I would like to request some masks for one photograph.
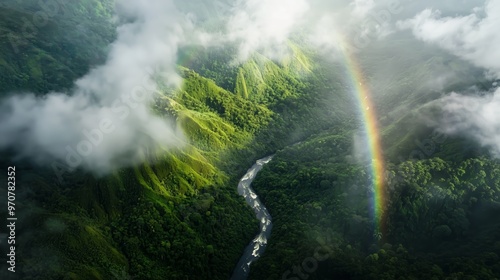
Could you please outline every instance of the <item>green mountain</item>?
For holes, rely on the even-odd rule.
[[[252,265],[250,279],[494,279],[499,276],[500,226],[496,218],[500,210],[500,165],[467,139],[438,135],[417,118],[427,102],[439,97],[439,92],[416,82],[431,79],[429,72],[453,67],[469,74],[469,66],[451,61],[444,55],[422,51],[406,72],[394,74],[389,83],[378,82],[377,67],[383,61],[405,57],[405,52],[389,57],[370,55],[362,61],[370,83],[381,92],[376,104],[381,107],[380,122],[387,169],[387,226],[384,236],[374,236],[374,218],[371,212],[373,194],[368,188],[372,178],[366,163],[355,156],[353,136],[359,133],[361,125],[343,65],[290,42],[288,55],[283,61],[274,61],[258,53],[242,64],[234,64],[235,47],[213,48],[186,46],[181,51],[177,69],[183,80],[183,86],[174,92],[163,86],[152,108],[156,115],[175,120],[189,141],[184,148],[150,152],[143,164],[118,170],[104,177],[96,177],[82,170],[62,173],[62,182],[51,167],[35,166],[26,161],[16,162],[18,222],[17,227],[16,276],[20,279],[228,279],[245,247],[259,229],[252,210],[236,192],[238,180],[257,158],[276,153],[275,157],[257,176],[253,186],[273,217],[274,228],[265,255]],[[83,0],[61,3],[51,8],[47,22],[40,22],[30,33],[19,19],[31,21],[41,8],[39,1],[3,1],[0,20],[0,96],[29,90],[43,96],[51,91],[71,88],[74,80],[105,60],[108,45],[116,36],[112,19],[112,1]],[[448,87],[458,89],[481,81],[459,80]],[[4,151],[1,158],[5,168],[13,163],[10,151]],[[407,87],[414,89],[405,98],[399,97],[400,89]],[[7,245],[1,242],[2,253],[7,251]],[[0,215],[7,215],[3,202]],[[424,156],[411,158],[414,151]],[[405,45],[409,42],[402,39],[397,44]],[[7,273],[4,261],[1,274]],[[0,177],[6,183],[6,173]]]
[[[135,167],[118,170],[112,175],[97,178],[82,171],[62,173],[62,182],[57,179],[51,168],[43,168],[24,162],[16,163],[19,190],[17,200],[20,204],[22,220],[17,229],[19,235],[17,276],[22,278],[53,279],[62,277],[72,279],[116,279],[129,276],[144,279],[164,279],[166,274],[172,279],[225,279],[229,277],[243,249],[257,232],[257,223],[252,212],[235,190],[238,178],[253,160],[286,145],[317,128],[308,128],[285,141],[283,136],[296,131],[296,127],[290,126],[291,118],[310,120],[314,106],[322,102],[303,95],[308,86],[299,77],[300,72],[310,72],[311,62],[293,45],[293,53],[285,63],[278,64],[258,54],[252,60],[241,66],[233,66],[227,61],[210,59],[221,50],[206,50],[190,61],[191,65],[179,65],[179,71],[184,80],[181,90],[172,94],[166,88],[164,94],[158,97],[153,110],[159,115],[174,118],[185,133],[189,142],[186,147],[152,156],[152,160]],[[19,50],[3,39],[1,94],[7,94],[12,91],[30,90],[42,95],[52,90],[63,90],[71,87],[71,82],[94,65],[103,61],[106,45],[114,39],[113,27],[110,23],[110,2],[77,1],[61,5],[46,25],[38,26],[32,37],[21,38],[30,42],[19,41]],[[21,33],[23,28],[16,19],[20,17],[32,18],[38,10],[35,1],[19,5],[13,1],[5,3],[1,25],[7,39]],[[210,64],[219,62],[228,73],[233,73],[234,87],[230,88],[228,81],[220,81],[222,71]],[[244,85],[255,90],[246,95],[239,92],[243,78],[248,80]],[[5,166],[10,164],[8,152],[3,162]],[[251,79],[252,75],[260,76],[260,83]],[[302,102],[311,102],[309,109],[302,106]],[[77,31],[68,34],[67,29]],[[288,113],[278,114],[280,110]]]

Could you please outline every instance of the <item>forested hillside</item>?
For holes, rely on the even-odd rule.
[[[363,122],[349,71],[339,58],[310,49],[307,45],[289,39],[285,58],[273,59],[258,51],[242,62],[238,61],[237,45],[212,46],[184,45],[179,50],[175,69],[183,81],[177,89],[160,80],[151,110],[154,115],[170,122],[186,136],[182,147],[142,149],[144,159],[141,164],[120,168],[105,175],[79,168],[71,170],[63,164],[41,166],[8,150],[0,152],[2,167],[16,165],[17,241],[17,278],[22,279],[228,279],[247,244],[257,234],[259,221],[236,191],[238,180],[257,159],[276,154],[253,181],[253,186],[273,218],[273,229],[265,254],[252,265],[249,279],[500,279],[500,262],[500,163],[468,138],[446,136],[429,127],[421,115],[431,118],[436,114],[428,103],[447,91],[473,87],[487,88],[485,80],[467,76],[480,71],[469,64],[452,61],[449,55],[423,48],[406,62],[409,66],[403,71],[395,70],[385,81],[377,75],[379,68],[407,57],[407,53],[380,55],[380,45],[359,57],[369,85],[376,89],[377,98],[374,102],[381,112],[378,116],[385,167],[386,186],[382,195],[387,199],[384,232],[376,232],[374,222],[371,159],[363,155]],[[75,80],[105,61],[111,44],[117,36],[113,0],[52,1],[57,5],[45,6],[49,1],[27,1],[5,0],[0,7],[0,97],[31,92],[42,97],[56,90],[69,95]],[[420,83],[449,68],[464,72],[463,77],[444,87]],[[401,49],[415,42],[400,37],[395,43]],[[6,199],[0,203],[0,216],[7,216]],[[6,279],[6,263],[2,262],[0,275]],[[1,252],[7,252],[7,244],[0,243]],[[46,14],[46,20],[39,21],[40,11]],[[7,182],[6,174],[1,173],[0,180]]]
[[[1,91],[3,95],[12,91],[29,91],[40,93],[69,88],[77,78],[88,72],[91,67],[103,62],[106,56],[106,48],[115,38],[115,27],[111,20],[113,12],[113,1],[80,1],[69,3],[58,1],[23,1],[7,0],[1,2],[0,51]]]
[[[81,170],[71,172],[60,166],[43,168],[25,161],[17,161],[20,213],[18,266],[21,277],[44,279],[66,277],[73,279],[120,279],[127,276],[143,279],[164,279],[166,274],[172,279],[228,279],[244,247],[257,231],[257,222],[235,190],[238,177],[253,160],[299,140],[313,132],[324,129],[336,121],[331,112],[319,113],[315,109],[330,97],[329,90],[318,77],[301,75],[311,71],[312,61],[292,44],[293,54],[285,64],[278,64],[260,55],[240,66],[233,66],[228,59],[232,52],[231,48],[221,49],[196,50],[186,62],[179,61],[179,71],[184,80],[182,88],[174,92],[167,88],[156,99],[154,107],[156,114],[175,119],[188,138],[188,146],[178,150],[170,150],[139,166],[119,170],[106,177],[96,177]],[[73,80],[104,60],[107,44],[114,39],[110,2],[77,1],[60,5],[45,25],[37,26],[31,37],[23,37],[13,45],[2,39],[2,76],[1,91],[3,95],[18,91],[33,91],[41,95],[53,90],[65,90],[72,86]],[[22,32],[18,17],[32,18],[39,8],[34,1],[19,5],[14,1],[5,3],[1,23],[3,37],[10,38]],[[2,165],[12,164],[7,153]],[[326,122],[318,124],[313,121],[319,116]],[[318,91],[315,95],[304,95],[311,90]]]
[[[344,279],[495,279],[500,273],[498,262],[500,226],[496,217],[500,212],[498,197],[500,192],[498,179],[499,163],[484,157],[473,157],[458,161],[446,161],[438,157],[415,161],[408,160],[388,167],[388,187],[385,194],[388,198],[387,227],[385,236],[374,236],[374,217],[370,211],[373,193],[365,187],[372,175],[366,172],[366,166],[350,160],[350,134],[331,132],[312,137],[298,145],[281,150],[255,180],[254,187],[274,218],[274,227],[267,253],[255,263],[251,277],[255,279],[278,279],[285,275],[287,280],[301,275],[292,268],[303,266],[303,261],[316,256],[318,247],[328,257],[317,262],[316,268],[309,262],[299,270],[311,279],[323,279],[332,275]],[[453,145],[449,142],[442,145]]]

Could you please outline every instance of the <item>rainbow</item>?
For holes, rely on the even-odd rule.
[[[384,161],[377,120],[376,111],[372,102],[370,89],[365,84],[363,72],[355,58],[353,53],[344,47],[340,49],[349,78],[355,93],[365,132],[371,160],[370,169],[372,180],[372,185],[374,194],[373,199],[373,208],[375,223],[375,229],[374,236],[380,239],[384,237],[386,220],[385,213],[386,202],[385,193],[385,172]],[[342,42],[346,42],[344,39]]]
[[[340,52],[356,97],[365,132],[371,158],[370,171],[371,173],[373,193],[373,214],[375,222],[374,236],[380,238],[385,236],[385,209],[386,205],[385,190],[385,172],[384,161],[378,126],[377,122],[376,111],[371,99],[371,93],[369,88],[365,84],[363,73],[352,51],[349,51],[350,46],[344,36],[334,31],[334,35],[340,44]],[[178,64],[187,66],[198,56],[198,52],[194,49],[189,49],[179,57]]]

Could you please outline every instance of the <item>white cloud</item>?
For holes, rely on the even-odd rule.
[[[500,87],[492,94],[488,94],[484,96],[469,96],[453,93],[448,96],[441,99],[437,103],[445,115],[438,120],[434,120],[434,125],[443,133],[455,135],[460,134],[464,134],[475,140],[483,146],[489,148],[495,156],[500,158],[500,118],[497,116],[500,108]]]
[[[240,46],[239,51],[240,60],[246,60],[253,52],[258,50],[263,52],[267,55],[274,57],[283,52],[283,48],[287,40],[292,33],[300,24],[309,7],[308,1],[304,0],[291,1],[283,0],[243,0],[238,3],[227,23],[228,34],[227,35],[229,40],[238,42]]]
[[[364,17],[370,12],[373,10],[376,4],[375,4],[374,0],[355,0],[350,4],[353,8],[353,15],[359,17]]]
[[[399,26],[404,29],[411,29],[416,38],[429,43],[435,44],[466,60],[471,62],[477,66],[485,68],[492,72],[498,78],[500,78],[500,53],[498,50],[500,46],[500,33],[498,32],[500,24],[500,0],[492,0],[487,2],[483,8],[475,8],[470,15],[451,17],[443,17],[441,11],[435,10],[427,9],[417,15],[412,19],[400,22]]]
[[[155,152],[159,147],[175,147],[182,144],[182,135],[170,121],[157,116],[148,109],[157,90],[152,74],[162,75],[165,81],[172,86],[178,86],[181,80],[175,71],[177,48],[184,37],[183,18],[177,13],[172,1],[152,0],[146,2],[127,0],[119,0],[117,10],[120,16],[128,19],[125,24],[119,26],[117,40],[111,45],[109,55],[105,64],[94,69],[75,83],[75,88],[70,94],[53,92],[41,97],[30,94],[16,95],[0,102],[1,113],[0,133],[2,137],[0,141],[0,149],[10,149],[16,151],[19,157],[27,157],[41,164],[50,164],[55,161],[70,168],[83,167],[96,173],[106,173],[116,168],[137,163],[144,160],[146,154]]]

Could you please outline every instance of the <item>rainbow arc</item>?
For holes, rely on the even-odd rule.
[[[376,109],[372,101],[371,91],[366,85],[363,72],[353,53],[348,50],[346,40],[339,40],[345,44],[340,49],[349,78],[357,100],[361,119],[363,124],[370,156],[371,157],[370,170],[374,195],[373,198],[373,211],[375,222],[375,234],[383,237],[385,233],[385,227],[386,219],[385,214],[386,200],[384,188],[386,184],[385,179],[385,173],[384,160],[382,150],[381,139],[377,120]]]

